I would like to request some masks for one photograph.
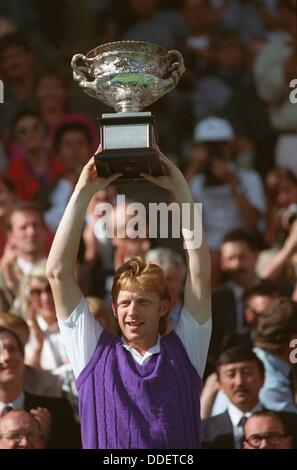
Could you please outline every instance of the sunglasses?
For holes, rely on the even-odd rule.
[[[50,285],[48,284],[46,287],[42,288],[32,288],[30,291],[31,296],[37,297],[41,296],[42,293],[46,292],[47,294],[51,294],[52,292]]]

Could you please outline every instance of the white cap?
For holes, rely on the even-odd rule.
[[[194,129],[193,141],[198,143],[207,142],[224,141],[228,141],[233,140],[235,136],[234,131],[230,123],[226,120],[221,118],[215,117],[207,117],[199,122]]]

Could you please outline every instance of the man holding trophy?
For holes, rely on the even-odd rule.
[[[136,123],[133,111],[124,111],[118,122],[102,122],[101,126],[120,126],[116,129],[102,130],[104,137],[99,151],[84,167],[57,231],[48,260],[47,273],[53,292],[60,327],[66,350],[73,368],[79,395],[83,448],[108,449],[179,449],[192,449],[200,447],[200,402],[199,397],[211,330],[210,259],[204,235],[200,247],[193,247],[189,241],[188,225],[181,223],[187,254],[187,275],[184,292],[184,304],[178,325],[170,334],[164,335],[169,310],[170,296],[165,276],[161,268],[138,257],[130,259],[115,272],[112,290],[113,314],[121,329],[121,337],[112,335],[94,320],[75,279],[75,265],[86,209],[93,194],[115,181],[146,180],[168,190],[179,204],[188,203],[193,219],[196,208],[186,180],[176,166],[160,152],[155,138],[141,139],[150,133],[151,120],[149,115],[142,115]],[[144,70],[146,77],[135,71],[135,65],[140,63],[143,71],[147,64],[152,75],[154,59],[144,53],[152,46],[138,43],[126,42],[120,50],[125,50],[119,67],[128,67],[127,78],[121,70],[118,84],[120,97],[135,83],[134,95],[138,94],[135,90],[143,90],[143,96],[147,96],[150,85],[158,89],[157,79],[148,81],[148,69]],[[110,66],[108,48],[113,49],[116,43],[105,46],[106,71]],[[134,61],[131,68],[129,52],[132,48]],[[83,73],[86,78],[90,74],[86,66]],[[128,159],[133,158],[136,169]],[[128,144],[132,145],[130,158]],[[155,152],[149,155],[143,149]],[[136,55],[135,48],[142,46]],[[118,146],[122,138],[123,147]],[[137,125],[142,127],[138,134]],[[114,172],[115,167],[121,171]]]

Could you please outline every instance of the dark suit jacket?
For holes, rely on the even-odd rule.
[[[234,449],[235,447],[232,422],[227,411],[223,413],[209,418],[202,421],[202,448],[209,449]],[[292,448],[297,449],[297,415],[292,413],[279,412],[283,420],[289,433],[292,437]]]
[[[225,285],[212,291],[212,331],[204,377],[206,378],[210,373],[214,371],[218,358],[222,349],[223,341],[227,334],[232,334],[236,329],[236,304],[235,297],[232,290],[229,286]]]
[[[202,421],[202,448],[209,449],[232,449],[236,447],[234,445],[233,428],[231,420],[227,411],[224,412],[224,413],[208,418]]]
[[[55,398],[35,395],[25,392],[25,400],[24,409],[28,411],[33,408],[40,407],[47,408],[51,415],[52,420],[49,435],[46,442],[46,447],[51,449],[68,448],[74,449],[75,448],[81,448],[80,428],[79,424],[75,421],[71,406],[66,398]]]

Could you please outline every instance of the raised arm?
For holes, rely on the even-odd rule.
[[[211,299],[210,276],[211,267],[210,266],[210,257],[204,234],[202,229],[201,216],[197,206],[194,202],[190,189],[183,175],[177,167],[164,155],[160,151],[160,158],[167,172],[167,176],[153,177],[149,175],[141,174],[145,179],[157,185],[169,190],[179,204],[188,203],[190,208],[191,222],[196,221],[197,227],[190,225],[196,230],[202,230],[201,237],[201,245],[197,247],[193,242],[189,240],[189,225],[183,216],[181,219],[181,225],[184,243],[187,253],[187,272],[184,295],[184,304],[186,309],[199,324],[205,323],[211,316]]]
[[[57,230],[50,252],[48,259],[46,273],[51,286],[54,298],[57,315],[60,319],[67,319],[82,298],[82,293],[75,278],[75,268],[80,240],[86,211],[90,200],[94,193],[104,188],[117,178],[120,174],[113,175],[108,178],[98,178],[93,157],[91,160],[84,167]]]

